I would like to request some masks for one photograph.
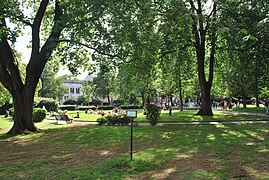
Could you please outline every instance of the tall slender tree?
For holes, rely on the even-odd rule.
[[[201,92],[201,105],[200,109],[197,114],[198,115],[212,116],[213,114],[211,107],[211,90],[213,81],[214,69],[214,65],[216,49],[216,45],[217,35],[216,33],[218,29],[217,10],[217,1],[215,0],[209,2],[213,3],[208,7],[206,5],[203,0],[192,1],[194,0],[189,0],[189,2],[191,13],[190,15],[192,20],[192,31],[194,39],[194,45],[196,53],[198,72],[199,81]],[[209,67],[208,71],[205,69],[207,59],[208,61]],[[206,77],[208,72],[208,78]],[[209,46],[207,49],[207,45]]]

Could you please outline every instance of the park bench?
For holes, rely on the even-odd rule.
[[[68,117],[65,115],[55,115],[55,118],[57,122],[55,123],[59,124],[57,123],[62,120],[62,121],[66,121],[67,124],[68,122]]]

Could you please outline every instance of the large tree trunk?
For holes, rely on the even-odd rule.
[[[38,131],[39,130],[34,124],[32,120],[33,102],[33,95],[30,94],[32,93],[23,93],[21,94],[17,93],[13,96],[14,108],[14,114],[13,119],[14,117],[14,122],[13,126],[7,134],[14,135],[28,133],[29,131],[34,132]]]
[[[25,80],[22,80],[19,68],[18,67],[18,62],[14,56],[13,51],[8,42],[7,35],[1,33],[0,42],[0,81],[5,87],[13,96],[14,110],[14,125],[8,133],[9,134],[13,135],[25,133],[30,131],[33,132],[39,131],[38,130],[33,123],[32,118],[34,95],[37,84],[43,70],[47,62],[50,57],[53,50],[57,47],[60,34],[64,27],[60,20],[61,15],[62,17],[62,11],[60,7],[59,1],[55,0],[54,23],[51,33],[41,48],[40,45],[40,28],[49,0],[42,0],[36,14],[36,16],[32,24],[30,22],[26,23],[31,26],[32,30],[32,50],[30,60],[27,66],[26,71],[26,75]],[[1,17],[0,28],[7,28],[5,21],[5,17]]]
[[[180,95],[179,93],[180,99],[180,111],[183,111],[183,98],[182,87],[181,80],[180,82],[180,86],[179,91]]]
[[[207,87],[202,86],[201,91],[201,98],[200,109],[197,113],[197,115],[212,116],[213,116],[212,107],[211,109],[211,104],[210,89]]]
[[[247,108],[246,103],[246,98],[247,100],[246,95],[243,95],[242,99],[243,103],[242,101],[243,105],[243,108]]]
[[[111,105],[110,97],[108,93],[107,96],[108,104]]]

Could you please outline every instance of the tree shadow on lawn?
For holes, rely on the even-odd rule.
[[[0,160],[5,163],[0,165],[3,170],[0,174],[3,177],[13,171],[12,177],[24,176],[26,178],[32,177],[57,178],[88,178],[92,179],[101,178],[105,179],[113,177],[120,179],[128,178],[133,179],[164,178],[177,179],[182,176],[182,179],[221,178],[241,178],[250,179],[260,177],[269,177],[267,170],[269,162],[265,157],[268,152],[268,125],[169,125],[158,127],[141,127],[139,126],[134,128],[134,158],[132,162],[129,161],[129,138],[130,127],[118,126],[96,126],[74,127],[66,127],[63,129],[49,129],[35,135],[28,135],[15,137],[11,138],[1,139],[0,144]]]
[[[203,178],[211,178],[215,177],[220,178],[239,178],[252,179],[255,177],[269,178],[269,175],[267,171],[269,162],[265,157],[269,150],[264,147],[268,147],[268,129],[268,125],[264,127],[260,125],[187,125],[183,125],[184,130],[178,131],[178,129],[169,127],[167,130],[164,125],[163,132],[153,138],[156,141],[148,146],[152,147],[146,151],[148,157],[154,156],[155,160],[157,161],[161,159],[169,159],[169,157],[163,157],[162,153],[173,152],[170,156],[171,161],[168,160],[161,168],[156,171],[143,173],[138,177],[148,178],[157,177],[159,176],[172,179],[178,177],[182,177],[182,179]],[[150,140],[148,136],[146,140],[139,142],[140,146],[143,142],[145,147]],[[145,150],[141,149],[135,156],[145,153]],[[250,142],[254,142],[254,144],[248,143]],[[267,164],[266,167],[262,165]]]

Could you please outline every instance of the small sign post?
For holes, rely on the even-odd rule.
[[[130,136],[130,159],[132,162],[133,148],[133,119],[137,117],[137,111],[127,111],[127,112],[126,116],[131,119],[131,123]]]

